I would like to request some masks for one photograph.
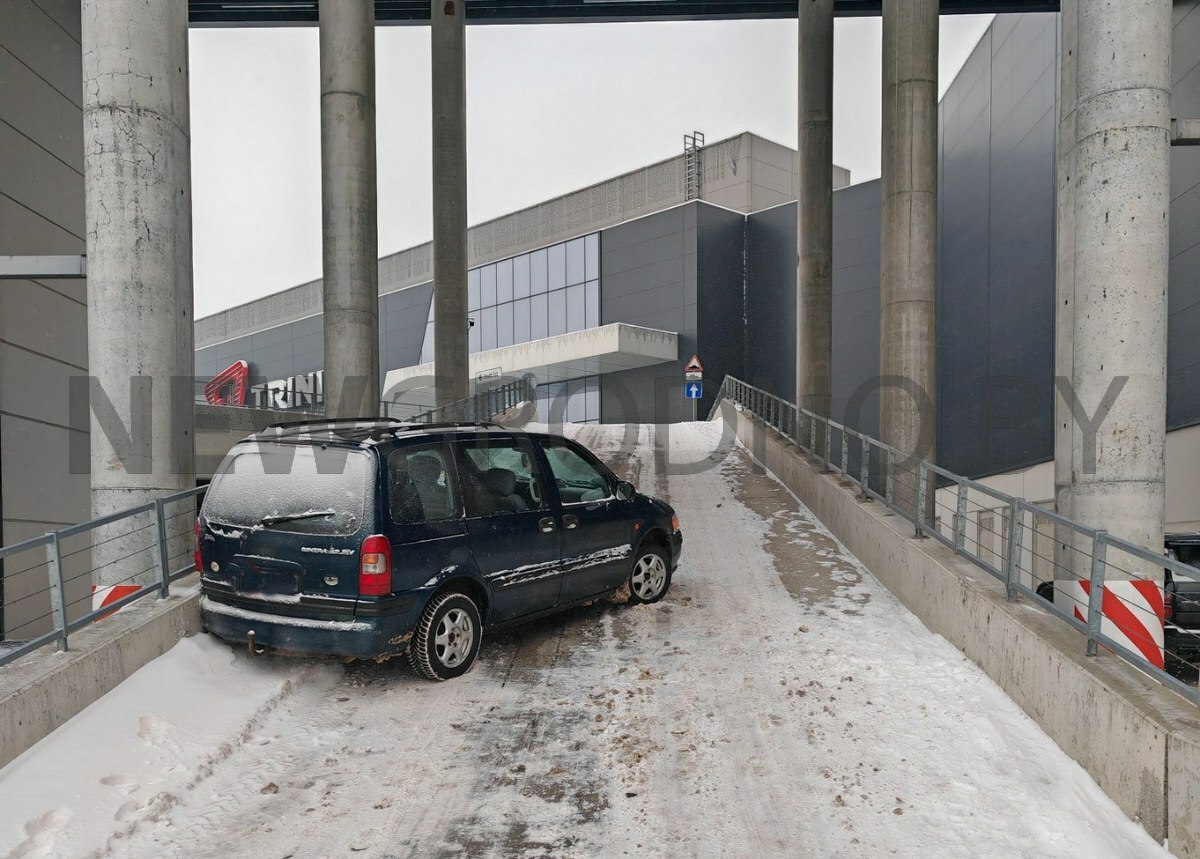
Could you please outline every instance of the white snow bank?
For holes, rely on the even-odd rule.
[[[252,737],[255,722],[303,682],[336,677],[338,672],[310,663],[254,662],[206,635],[185,639],[0,770],[0,855],[15,857],[65,857],[85,855],[112,838],[119,838],[145,820],[163,811],[203,778],[206,769]]]

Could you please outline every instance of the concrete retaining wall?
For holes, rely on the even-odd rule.
[[[1070,755],[1131,818],[1137,821],[1158,841],[1168,838],[1172,852],[1181,857],[1200,857],[1200,710],[1113,656],[1085,657],[1085,637],[1029,601],[1007,602],[1002,584],[934,540],[913,538],[913,526],[877,502],[867,502],[850,482],[822,471],[790,442],[745,412],[737,412],[726,402],[722,410],[726,420],[735,423],[739,440],[772,472],[933,632],[940,634],[970,657]]]
[[[8,763],[111,690],[144,665],[169,650],[178,640],[200,632],[198,580],[194,575],[173,585],[177,595],[162,601],[148,596],[117,614],[69,636],[70,651],[59,653],[52,644],[0,670],[0,767]]]

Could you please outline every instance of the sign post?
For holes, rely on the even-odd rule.
[[[685,398],[691,401],[692,407],[692,422],[697,420],[697,402],[703,395],[703,368],[698,356],[694,354],[685,366],[685,381],[684,388]]]

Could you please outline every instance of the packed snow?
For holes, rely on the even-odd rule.
[[[981,671],[907,612],[791,495],[728,441],[719,422],[669,427],[578,427],[570,430],[643,490],[672,502],[686,533],[683,560],[666,599],[652,607],[597,604],[486,637],[476,670],[457,680],[437,685],[415,678],[401,660],[353,665],[248,656],[204,636],[183,641],[0,772],[0,856],[46,857],[622,856],[1049,856],[1146,857],[1167,855]]]

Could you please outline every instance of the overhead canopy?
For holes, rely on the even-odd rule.
[[[796,18],[798,0],[466,0],[468,23],[543,23]],[[318,19],[318,0],[188,0],[190,21],[197,26],[268,26],[315,25]],[[942,14],[1058,11],[1060,0],[941,0]],[[377,24],[398,25],[429,23],[430,0],[375,0]],[[835,14],[842,16],[880,15],[882,0],[835,0]]]
[[[675,362],[678,358],[678,337],[676,333],[621,323],[611,323],[594,328],[472,354],[468,360],[471,377],[517,378],[528,373],[534,376],[538,385]],[[383,400],[414,401],[414,391],[433,387],[434,363],[420,365],[392,370],[385,377]]]

